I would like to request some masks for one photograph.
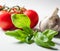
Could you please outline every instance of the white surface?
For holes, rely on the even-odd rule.
[[[39,15],[39,21],[45,17],[46,16],[50,16],[53,12],[56,7],[58,7],[60,9],[60,0],[0,0],[0,5],[4,5],[5,4],[7,6],[12,7],[14,5],[19,5],[23,7],[23,6],[27,8],[27,9],[31,9],[36,10],[36,11]],[[57,44],[56,44],[55,48],[59,49],[57,50],[48,49],[40,47],[35,44],[27,45],[29,44],[22,44],[16,43],[19,41],[17,40],[16,39],[5,35],[4,32],[3,33],[0,29],[0,51],[60,51],[59,48],[60,50],[60,45],[57,45],[60,44],[60,39],[53,39],[53,41],[56,41],[54,42],[59,43]],[[39,22],[38,25],[36,26],[38,29]],[[60,14],[60,10],[59,12],[58,14]],[[60,15],[59,15],[59,16],[60,16]]]

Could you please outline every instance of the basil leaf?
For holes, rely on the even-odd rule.
[[[52,40],[53,37],[58,34],[58,32],[50,29],[48,29],[42,32],[42,33],[48,37],[50,41],[51,40]]]
[[[34,38],[35,43],[40,46],[47,47],[51,47],[46,43],[48,42],[48,38],[40,32],[37,32],[37,33]]]
[[[26,44],[27,43],[31,43],[33,41],[31,40],[33,36],[33,31],[30,27],[30,20],[26,15],[22,14],[14,14],[14,16],[13,14],[11,18],[13,23],[17,28],[22,28],[24,32],[24,34],[28,34],[27,35],[25,39]],[[20,36],[20,37],[20,39],[24,39],[22,38],[21,37],[22,37],[24,36]],[[21,32],[18,34],[23,34]]]
[[[13,14],[11,18],[14,25],[18,28],[29,27],[30,27],[30,19],[28,18],[29,17],[23,14]]]
[[[6,31],[5,34],[10,36],[19,37],[20,35],[16,32],[20,30],[15,30],[13,31]]]
[[[13,31],[6,31],[5,34],[16,38],[17,39],[21,41],[19,42],[24,42],[29,44],[33,43],[32,36],[33,38],[33,34],[30,34],[34,32],[30,29],[31,28],[26,27],[25,26],[23,30],[18,29]],[[25,31],[25,29],[26,29],[26,30]]]
[[[39,32],[35,35],[34,39],[35,43],[40,46],[48,48],[50,48],[52,45],[50,45],[53,44],[51,41],[51,44],[50,44],[49,40],[48,39],[45,35],[40,32]]]
[[[47,43],[51,46],[55,46],[55,43],[52,41],[48,41]]]
[[[18,30],[10,31],[6,31],[5,34],[16,38],[17,39],[21,41],[19,42],[25,42],[26,40],[27,35],[28,37],[27,33],[24,32],[24,31],[17,29]]]
[[[59,32],[57,32],[53,30],[48,29],[43,32],[36,32],[34,37],[34,41],[37,45],[42,46],[48,48],[52,48],[50,47],[55,46],[55,44],[52,40],[52,38]]]
[[[32,34],[33,36],[33,30],[29,27],[23,27],[23,30],[29,34]]]
[[[33,34],[33,30],[29,27],[23,27],[23,29],[28,35],[27,39],[26,37],[26,42],[30,44],[31,43],[34,41],[32,40]]]

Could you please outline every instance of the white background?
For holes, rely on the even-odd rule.
[[[60,0],[0,0],[0,5],[5,5],[11,7],[15,5],[19,5],[19,6],[23,7],[23,6],[28,9],[32,9],[36,11],[38,13],[39,17],[39,21],[43,19],[43,18],[47,16],[51,16],[51,15],[57,6],[60,10],[60,7]],[[10,37],[5,35],[3,31],[0,30],[0,51],[53,51],[51,50],[53,49],[48,49],[40,47],[35,44],[34,43],[30,45],[26,44],[20,44],[19,45],[18,40],[14,39],[16,38]],[[59,48],[60,50],[59,46],[60,48],[60,45],[55,44],[57,45],[54,47],[58,49],[59,50],[52,50],[54,51],[60,51]],[[60,44],[60,39],[53,39],[53,41],[54,41],[59,44]],[[60,15],[60,11],[59,11],[58,15],[60,16],[59,13]],[[38,25],[36,26],[38,29],[39,22]]]

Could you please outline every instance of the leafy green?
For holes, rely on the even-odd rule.
[[[13,14],[11,18],[14,25],[18,28],[29,27],[30,27],[30,20],[26,15],[22,14]]]
[[[31,34],[33,34],[33,30],[29,27],[23,27],[23,30],[28,33]]]
[[[11,31],[6,31],[5,34],[16,38],[16,39],[20,40],[20,42],[32,43],[33,40],[31,39],[33,35],[31,35],[25,31],[18,29],[17,30]]]
[[[5,32],[7,36],[8,35],[14,37],[19,40],[21,41],[19,42],[25,42],[27,40],[25,40],[27,36],[27,35],[24,31],[17,29],[18,30],[11,31],[7,31]]]
[[[47,29],[41,33],[45,34],[49,39],[50,40],[52,40],[53,37],[58,34],[58,32],[50,29]]]
[[[52,40],[53,36],[57,34],[59,32],[55,32],[57,31],[46,29],[48,30],[46,30],[41,33],[42,32],[37,32],[35,36],[34,35],[34,40],[37,45],[42,46],[47,48],[51,48],[50,47],[55,45],[54,41],[53,43]]]
[[[12,14],[11,20],[12,18],[12,22],[17,28],[21,28],[24,29],[20,31],[23,32],[21,31],[25,32],[22,34],[27,35],[26,37],[22,36],[19,36],[25,38],[24,40],[26,40],[24,42],[28,43],[32,43],[34,41],[32,40],[31,40],[33,36],[33,31],[30,27],[30,21],[29,17],[25,16],[27,15],[21,14],[14,14],[13,16]],[[19,38],[21,42],[22,39],[23,38]],[[21,34],[23,33],[18,33]]]

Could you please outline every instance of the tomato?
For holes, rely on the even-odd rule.
[[[6,10],[1,10],[0,13],[0,27],[5,30],[12,30],[17,28],[13,25],[13,24],[11,20],[11,14],[23,14],[27,15],[30,19],[31,20],[31,24],[30,27],[33,28],[37,25],[38,21],[38,15],[36,11],[32,10],[27,10],[27,9],[23,7],[19,9],[14,7],[13,9],[12,7],[10,11]],[[2,7],[1,5],[0,8]]]
[[[31,23],[30,27],[33,28],[37,25],[39,17],[38,19],[38,15],[36,11],[32,10],[27,10],[23,13],[26,15],[30,18],[31,22]]]
[[[11,14],[9,12],[5,11],[0,11],[0,27],[5,30],[10,29],[14,26],[13,25],[11,19]]]

